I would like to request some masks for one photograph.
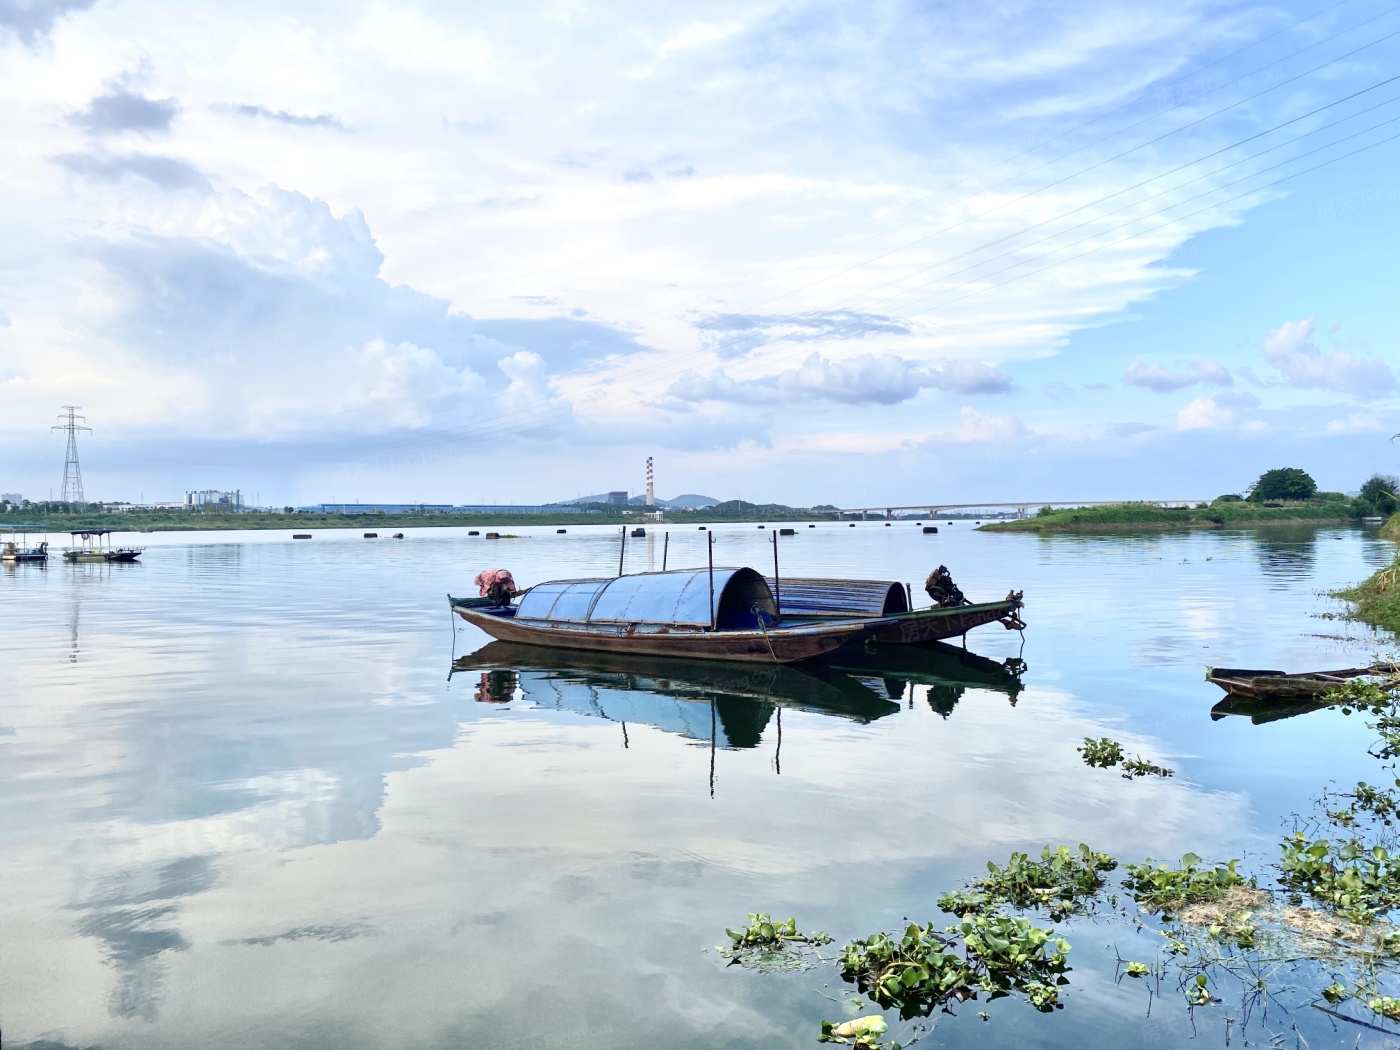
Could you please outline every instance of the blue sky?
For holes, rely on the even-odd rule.
[[[241,488],[272,504],[327,500],[534,501],[641,485],[645,456],[656,457],[659,493],[844,504],[995,499],[1198,498],[1241,489],[1269,466],[1302,465],[1327,488],[1354,489],[1370,472],[1398,470],[1395,286],[1399,259],[1400,14],[1365,0],[1312,4],[1000,4],[958,9],[897,2],[181,5],[125,0],[32,0],[0,7],[0,131],[7,140],[0,233],[0,489],[45,498],[63,470],[58,406],[81,404],[93,430],[82,446],[89,498],[174,499],[190,488]]]

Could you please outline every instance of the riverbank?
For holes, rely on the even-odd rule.
[[[34,530],[60,533],[82,529],[148,533],[178,531],[361,529],[378,531],[399,528],[485,528],[507,526],[627,525],[632,526],[680,525],[709,523],[803,521],[836,521],[836,511],[793,508],[777,505],[757,505],[732,501],[705,510],[667,510],[660,519],[649,518],[637,509],[628,514],[584,511],[541,514],[459,514],[428,512],[358,514],[254,511],[106,511],[58,512],[12,509],[3,521],[32,526]]]
[[[1352,607],[1348,617],[1400,635],[1400,555],[1395,561],[1360,583],[1348,588],[1332,591],[1331,596],[1348,602]],[[1379,533],[1385,539],[1400,540],[1400,514],[1391,516]]]
[[[234,513],[166,512],[92,512],[44,514],[26,514],[16,510],[10,515],[14,522],[57,533],[83,529],[102,529],[117,532],[170,532],[254,530],[360,529],[376,531],[395,528],[462,527],[474,528],[527,525],[640,524],[639,516],[615,514],[469,514],[414,513],[402,514],[338,514],[251,512]]]
[[[981,526],[979,531],[1051,533],[1114,532],[1160,529],[1193,529],[1274,525],[1308,525],[1352,523],[1359,520],[1359,514],[1352,500],[1313,501],[1271,506],[1239,501],[1216,502],[1192,507],[1165,508],[1145,503],[1130,503],[1043,511],[1031,518],[991,523]]]

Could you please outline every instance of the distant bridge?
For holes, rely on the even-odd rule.
[[[885,520],[893,520],[897,512],[924,512],[928,518],[937,518],[945,511],[964,510],[1015,511],[1018,518],[1025,518],[1026,510],[1044,507],[1068,508],[1141,504],[1165,508],[1176,507],[1187,507],[1210,502],[1209,498],[1188,500],[1124,500],[1102,501],[1052,501],[986,502],[953,504],[941,503],[924,503],[912,505],[857,508],[839,508],[837,512],[839,521],[846,515],[860,515],[863,521],[871,514],[883,515]]]

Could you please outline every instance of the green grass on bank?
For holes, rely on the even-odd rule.
[[[1347,601],[1353,607],[1348,617],[1400,635],[1400,559],[1391,565],[1378,571],[1366,580],[1353,587],[1333,592],[1331,596]]]
[[[1353,499],[1339,499],[1260,504],[1239,500],[1213,502],[1192,507],[1164,508],[1145,503],[1131,503],[1042,511],[1033,518],[993,523],[981,526],[981,531],[1020,532],[1068,532],[1113,531],[1149,528],[1203,528],[1355,520],[1364,512]]]
[[[1348,617],[1400,635],[1400,554],[1395,561],[1355,586],[1332,592],[1333,597],[1347,601],[1352,607]],[[1389,518],[1380,531],[1381,538],[1400,542],[1400,512]]]

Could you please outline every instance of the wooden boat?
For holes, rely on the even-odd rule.
[[[14,526],[0,526],[0,533],[4,533],[7,538],[0,542],[0,562],[8,564],[35,563],[46,563],[48,559],[48,542],[42,541],[36,545],[29,543],[28,536],[30,532],[42,533],[48,531],[40,526],[32,527],[16,525]]]
[[[1293,700],[1319,696],[1354,679],[1371,676],[1394,675],[1394,669],[1388,666],[1375,665],[1370,667],[1289,674],[1284,671],[1229,668],[1207,668],[1206,679],[1232,695],[1261,700]]]
[[[1024,605],[1020,594],[1015,592],[998,602],[939,606],[914,610],[909,600],[910,588],[895,581],[813,578],[767,578],[768,584],[775,592],[780,614],[785,623],[865,619],[871,623],[866,636],[878,643],[900,645],[924,643],[962,636],[977,627],[998,621],[1011,630],[1025,627],[1018,614]]]
[[[103,529],[86,529],[84,530],[71,530],[70,534],[79,545],[65,549],[63,555],[65,560],[71,562],[129,563],[135,561],[143,551],[137,548],[104,546],[104,540],[112,535],[112,531]]]
[[[482,605],[479,599],[448,599],[455,613],[498,640],[559,648],[695,659],[792,664],[830,652],[871,632],[872,620],[848,619],[825,622],[781,623],[773,595],[763,577],[750,567],[678,570],[594,579],[553,581],[536,585],[507,605]]]

